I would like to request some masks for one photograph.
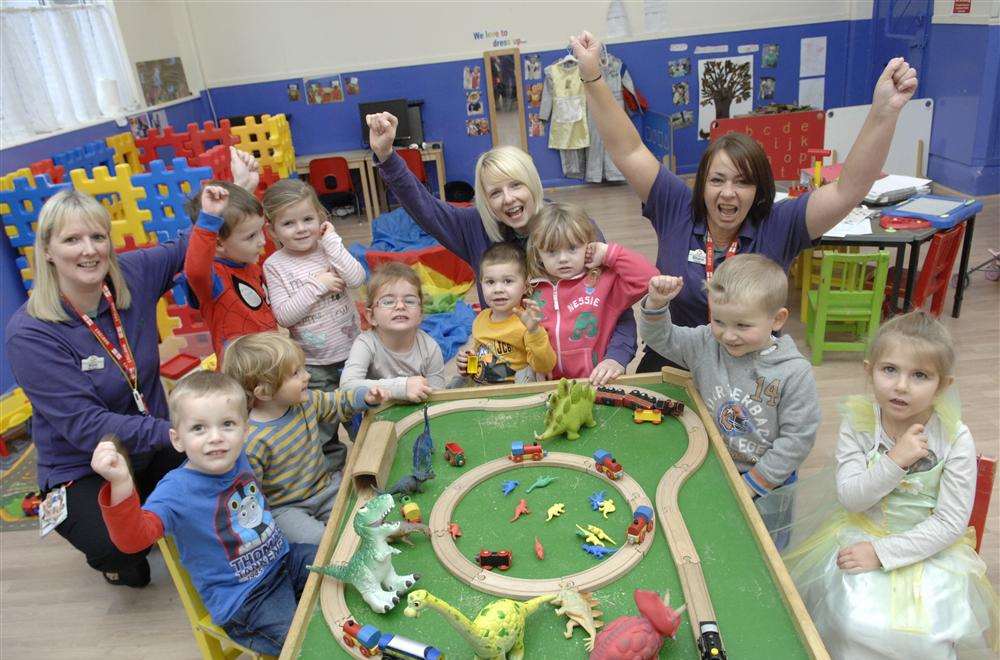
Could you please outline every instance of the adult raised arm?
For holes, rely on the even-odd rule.
[[[806,223],[810,237],[816,239],[834,226],[861,202],[881,173],[881,169],[885,162],[900,112],[916,91],[918,84],[917,73],[902,57],[892,59],[886,66],[875,85],[871,107],[863,125],[843,165],[839,178],[813,192],[808,202],[806,213]]]
[[[577,59],[587,96],[587,112],[593,120],[611,158],[644,204],[660,170],[660,164],[650,150],[646,147],[634,125],[603,79],[600,63],[601,43],[592,35],[585,30],[578,36],[570,37],[573,53]]]

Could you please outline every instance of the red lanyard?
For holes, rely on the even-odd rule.
[[[148,414],[147,408],[138,387],[137,367],[112,295],[106,283],[102,288],[102,294],[107,301],[121,348],[121,352],[115,347],[89,316],[79,310],[66,298],[67,302],[74,310],[101,345],[112,358],[121,371],[132,391],[133,397],[140,413]]]
[[[711,280],[714,270],[714,243],[710,232],[706,232],[705,244],[706,248],[705,262],[706,282]],[[732,241],[726,252],[726,258],[730,257],[736,254],[738,249],[738,237]]]

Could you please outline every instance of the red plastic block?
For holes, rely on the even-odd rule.
[[[169,360],[161,364],[160,369],[161,376],[172,380],[178,380],[182,377],[200,366],[201,362],[200,358],[183,353],[180,353]]]

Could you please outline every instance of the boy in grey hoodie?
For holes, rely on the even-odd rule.
[[[773,336],[787,321],[787,276],[778,264],[757,253],[727,257],[706,284],[712,324],[693,328],[672,325],[668,304],[684,286],[682,278],[662,275],[651,278],[647,295],[641,302],[639,332],[645,343],[658,353],[691,371],[696,385],[754,499],[796,479],[796,470],[811,450],[820,421],[818,398],[812,370],[790,336]],[[780,521],[765,521],[770,529]]]

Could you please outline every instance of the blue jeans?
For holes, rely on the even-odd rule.
[[[790,495],[781,500],[782,505],[778,510],[761,513],[762,519],[765,524],[776,547],[779,552],[785,549],[790,541],[791,533],[790,526],[793,518],[794,500]],[[791,485],[797,482],[797,471],[793,471],[787,480],[779,486],[779,488]]]
[[[289,544],[289,551],[278,568],[255,588],[232,618],[221,626],[234,641],[261,653],[276,656],[280,653],[309,573],[305,566],[314,561],[318,549],[315,544]]]

